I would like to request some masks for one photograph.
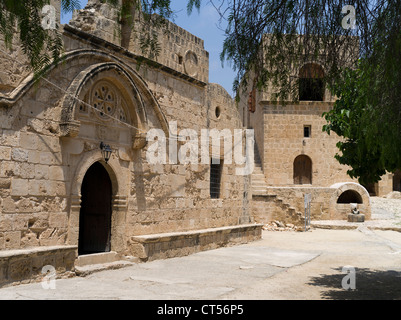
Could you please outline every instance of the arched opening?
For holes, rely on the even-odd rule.
[[[112,198],[112,183],[109,175],[106,169],[100,162],[95,162],[88,170],[83,180],[81,191],[81,204],[79,224],[79,235],[78,254],[81,255],[108,252],[112,249],[110,245],[111,232]]]
[[[299,155],[294,161],[294,183],[295,185],[299,185],[312,184],[312,161],[308,156],[304,155]]]
[[[299,74],[299,101],[324,101],[325,88],[324,75],[325,77],[323,68],[319,65],[314,63],[308,63],[301,68]]]
[[[357,192],[353,190],[347,190],[341,194],[337,201],[338,204],[349,204],[353,203],[358,204],[363,204],[363,200],[361,195]]]

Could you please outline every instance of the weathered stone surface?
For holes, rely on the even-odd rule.
[[[363,214],[349,214],[348,217],[348,222],[356,222],[360,223],[365,222],[365,215]]]
[[[171,233],[140,236],[131,237],[129,248],[131,254],[145,261],[150,261],[158,259],[163,259],[184,256],[198,252],[236,244],[245,243],[261,239],[261,232],[263,225],[247,225],[210,229]]]
[[[55,277],[61,277],[74,271],[74,264],[77,254],[77,248],[74,246],[60,246],[58,247],[39,247],[22,250],[18,250],[0,251],[0,287],[7,285],[37,281],[43,279],[44,275],[42,272],[42,268],[46,266],[53,267],[56,272]]]

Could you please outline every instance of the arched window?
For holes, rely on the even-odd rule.
[[[348,190],[344,192],[343,192],[338,199],[337,203],[340,204],[348,204],[352,203],[359,204],[363,204],[363,201],[361,195],[357,192],[353,190]]]
[[[299,74],[299,101],[324,101],[325,86],[324,77],[325,77],[323,68],[319,65],[314,63],[308,63],[301,68]]]
[[[308,156],[304,155],[300,155],[295,159],[294,164],[294,184],[298,185],[311,184],[312,184],[312,161]]]

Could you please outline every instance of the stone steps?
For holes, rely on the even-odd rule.
[[[255,159],[254,157],[255,165],[254,171],[252,174],[252,193],[256,195],[263,195],[267,193],[267,187],[265,177],[261,163],[261,161],[258,150],[255,143]]]
[[[115,252],[107,252],[105,253],[91,254],[85,255],[81,255],[76,259],[75,266],[78,267],[82,267],[90,265],[109,263],[119,260],[119,255]]]
[[[75,272],[77,276],[84,277],[94,273],[103,271],[108,270],[114,270],[132,266],[141,261],[137,258],[133,257],[122,259],[118,253],[114,252],[106,252],[108,253],[91,254],[78,256],[75,262]]]
[[[130,267],[136,264],[136,263],[131,262],[127,261],[117,261],[113,262],[105,263],[101,264],[97,264],[82,266],[81,267],[77,266],[75,267],[75,271],[76,275],[81,277],[85,277],[94,273],[109,270],[114,270],[121,269],[126,267]]]
[[[255,159],[254,157],[255,165],[254,171],[252,174],[252,184],[251,182],[252,190],[252,194],[255,196],[261,196],[266,197],[266,200],[270,201],[274,201],[281,207],[283,211],[287,213],[287,215],[293,217],[297,220],[302,220],[302,213],[298,212],[296,208],[294,208],[291,204],[284,202],[284,199],[279,198],[275,195],[268,195],[268,187],[266,183],[266,179],[264,173],[261,162],[261,160],[256,144],[255,145]]]

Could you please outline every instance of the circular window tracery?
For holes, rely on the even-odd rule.
[[[116,87],[112,84],[107,81],[100,81],[93,87],[91,95],[91,101],[90,103],[97,112],[93,112],[104,121],[115,119],[123,122],[128,123],[128,119],[126,111],[127,105],[124,99],[121,95]]]
[[[116,94],[112,87],[106,83],[102,82],[95,86],[93,93],[93,97],[92,95],[93,103],[93,107],[99,111],[97,114],[102,118],[107,118],[107,116],[113,116],[115,113],[117,107]]]

